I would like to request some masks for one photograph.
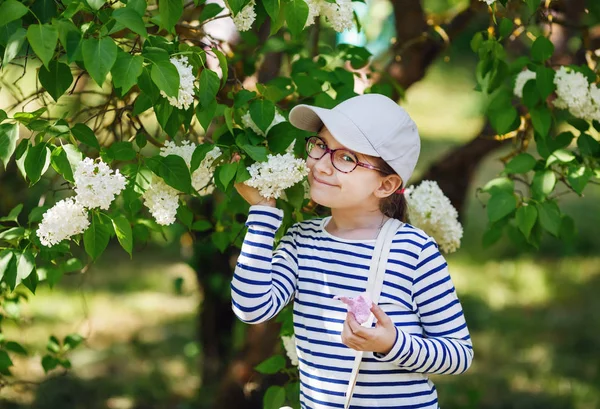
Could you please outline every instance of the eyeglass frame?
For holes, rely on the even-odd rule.
[[[346,148],[330,149],[327,144],[322,138],[317,135],[313,135],[305,138],[305,150],[308,156],[312,159],[319,160],[329,153],[332,166],[338,171],[344,173],[350,173],[356,169],[359,166],[372,170],[375,170],[384,173],[386,172],[384,170],[370,164],[359,161],[356,153]],[[334,153],[338,151],[345,151],[353,155],[356,159],[355,165],[353,169],[349,171],[343,171],[337,168],[334,163]],[[321,141],[325,147],[324,152],[322,156],[318,158],[311,156],[308,147],[309,139],[315,138]]]

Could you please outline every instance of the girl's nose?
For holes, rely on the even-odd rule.
[[[329,152],[322,157],[318,160],[315,160],[314,168],[318,171],[323,174],[330,175],[333,173],[333,167],[331,161]]]

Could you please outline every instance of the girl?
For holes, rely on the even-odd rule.
[[[469,369],[473,356],[473,349],[461,306],[449,275],[447,265],[434,240],[422,231],[404,222],[398,230],[393,241],[379,303],[370,309],[378,321],[372,328],[362,327],[334,295],[355,297],[365,291],[375,240],[386,219],[393,217],[405,222],[406,206],[403,188],[414,170],[420,151],[420,140],[415,124],[404,110],[389,98],[374,93],[351,98],[330,110],[304,105],[295,106],[290,113],[289,121],[298,128],[319,133],[307,139],[306,147],[311,199],[331,209],[331,216],[295,224],[286,233],[275,252],[273,248],[275,234],[281,223],[283,211],[275,208],[275,200],[262,198],[255,189],[242,184],[237,185],[238,192],[252,205],[246,224],[248,228],[231,285],[233,310],[243,322],[255,324],[271,319],[290,301],[294,300],[293,316],[300,375],[301,407],[308,409],[343,408],[346,390],[352,369],[356,350],[365,351],[350,408],[438,408],[436,389],[427,374],[459,374]]]

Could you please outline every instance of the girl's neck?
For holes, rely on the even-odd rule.
[[[376,238],[382,226],[388,218],[378,209],[372,211],[343,209],[331,209],[332,217],[325,227],[327,231],[331,234],[338,237],[348,239],[372,239]]]

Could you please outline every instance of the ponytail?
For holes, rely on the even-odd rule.
[[[385,216],[399,220],[403,222],[408,222],[408,204],[404,193],[394,193],[387,197],[382,199],[381,200],[379,206],[381,211]],[[377,157],[378,164],[382,171],[386,175],[395,174],[395,171],[383,160]]]

